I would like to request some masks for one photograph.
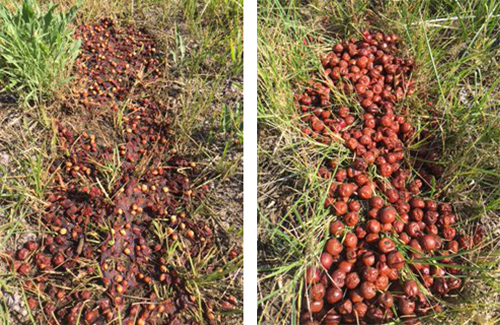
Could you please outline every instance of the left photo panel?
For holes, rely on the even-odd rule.
[[[0,324],[243,324],[243,0],[181,1],[126,1],[62,0],[54,4],[39,0],[0,0]]]

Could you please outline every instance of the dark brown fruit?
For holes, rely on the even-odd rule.
[[[411,297],[409,298],[415,297],[419,294],[419,290],[418,286],[416,282],[412,280],[408,280],[406,281],[405,281],[403,286],[403,290],[407,297]]]
[[[380,305],[387,309],[392,307],[394,302],[392,294],[389,292],[385,292],[385,293],[379,296],[378,301]]]
[[[414,302],[404,298],[402,300],[401,298],[398,304],[398,308],[399,312],[403,315],[412,315],[415,309],[415,304]]]
[[[361,319],[366,315],[368,308],[366,304],[362,302],[356,302],[353,307],[353,311],[357,317]]]
[[[363,271],[362,276],[365,281],[372,282],[372,283],[375,282],[379,274],[378,269],[373,267],[365,267]]]
[[[361,281],[360,280],[359,276],[356,272],[352,272],[346,275],[346,287],[349,289],[353,289],[357,287]]]
[[[361,284],[360,291],[362,296],[366,299],[371,299],[375,297],[376,295],[376,289],[374,284],[370,282],[364,282]]]
[[[351,313],[353,308],[353,306],[352,302],[348,299],[345,299],[338,308],[338,310],[339,314],[343,315],[347,315]]]
[[[387,263],[389,267],[397,270],[402,269],[405,264],[405,262],[401,254],[397,251],[391,251],[387,256]]]
[[[341,300],[343,296],[342,290],[339,288],[332,286],[334,287],[330,287],[327,289],[325,298],[328,303],[333,304],[334,304]]]
[[[346,274],[340,270],[335,270],[331,275],[331,280],[333,283],[333,285],[334,287],[343,288],[345,285]]]

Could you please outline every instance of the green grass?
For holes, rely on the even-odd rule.
[[[38,3],[30,0],[26,0],[21,4],[17,5],[16,9],[12,11],[0,3],[0,81],[4,92],[15,93],[25,106],[37,104],[51,99],[62,84],[68,81],[69,72],[78,53],[80,42],[75,40],[71,37],[72,29],[70,25],[73,20],[77,7],[72,7],[66,12],[56,12],[57,5],[49,5],[47,9],[43,10]]]
[[[347,36],[357,36],[370,20],[372,28],[398,33],[403,39],[402,54],[415,57],[417,68],[413,77],[417,82],[417,91],[398,106],[410,107],[410,119],[417,131],[425,130],[430,124],[429,101],[438,113],[434,137],[425,141],[439,143],[442,156],[440,163],[447,167],[443,179],[425,195],[450,201],[458,211],[461,232],[469,232],[474,220],[486,227],[487,237],[482,248],[461,254],[464,270],[469,268],[465,286],[458,295],[442,302],[447,308],[443,313],[434,315],[424,322],[450,322],[456,324],[498,322],[500,282],[497,274],[499,247],[497,243],[500,207],[500,126],[498,78],[498,31],[500,1],[471,1],[464,4],[456,1],[339,2],[311,1],[304,3],[297,1],[286,3],[270,0],[259,2],[258,34],[259,58],[258,65],[259,183],[259,321],[264,324],[297,324],[303,290],[303,275],[307,266],[317,263],[326,240],[327,226],[335,218],[323,209],[323,203],[329,184],[317,176],[317,170],[324,159],[335,157],[341,160],[349,157],[349,153],[339,146],[329,147],[316,143],[301,133],[300,117],[294,106],[293,95],[303,89],[312,72],[320,70],[319,57],[335,43],[334,33]],[[305,36],[312,36],[324,42],[304,44]],[[354,102],[337,93],[338,99],[354,106]],[[428,259],[425,263],[438,264],[438,259]],[[424,143],[413,143],[411,147],[418,147]]]
[[[60,6],[55,12],[65,12],[78,3],[79,8],[75,15],[75,24],[86,23],[90,24],[101,18],[113,17],[118,25],[145,28],[158,42],[164,56],[163,79],[147,89],[150,94],[162,99],[175,114],[173,129],[176,133],[176,148],[178,152],[197,164],[201,172],[193,182],[198,187],[209,185],[209,193],[199,205],[191,207],[190,215],[204,220],[216,235],[213,248],[204,258],[190,260],[192,267],[188,270],[180,270],[199,306],[191,315],[193,320],[201,322],[207,300],[212,301],[216,306],[229,296],[237,298],[234,310],[217,309],[216,313],[223,323],[238,324],[242,323],[242,276],[243,260],[240,256],[230,261],[227,253],[231,250],[242,251],[242,121],[242,70],[243,66],[242,37],[243,2],[239,0],[212,0],[200,1],[180,0],[167,2],[155,0],[133,1],[107,1],[85,0],[79,1],[57,1]],[[34,108],[19,112],[18,105],[7,105],[0,113],[0,214],[5,217],[0,217],[0,254],[16,247],[26,233],[42,234],[45,230],[27,223],[44,204],[43,200],[50,177],[47,168],[58,155],[52,139],[55,120],[63,120],[76,129],[80,129],[80,107],[73,107],[70,112],[62,110],[61,104],[74,94],[76,86],[71,81],[58,90],[57,95]],[[17,324],[16,314],[7,306],[1,291],[23,292],[12,270],[0,258],[0,324]],[[103,176],[100,182],[105,191],[113,183],[119,173],[119,157],[117,156],[99,168]],[[90,121],[85,127],[93,134],[108,134],[106,128],[120,128],[119,116],[114,122]],[[2,164],[1,153],[8,153],[10,159],[6,166]],[[160,238],[165,229],[159,226],[151,230]],[[183,258],[172,249],[172,264]],[[43,9],[48,7],[47,1],[39,1]],[[158,288],[161,295],[168,295],[162,288]]]

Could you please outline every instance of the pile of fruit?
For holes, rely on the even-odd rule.
[[[113,106],[117,100],[124,100],[130,95],[131,91],[137,91],[158,79],[160,75],[160,54],[156,48],[155,43],[145,32],[137,31],[131,27],[126,30],[118,29],[111,19],[104,19],[99,24],[92,26],[85,24],[77,28],[75,35],[82,40],[82,44],[85,54],[78,57],[75,63],[76,76],[81,79],[79,83],[83,89],[80,93],[80,103],[89,109],[98,109],[109,110],[110,102],[113,110],[119,109]]]
[[[418,136],[407,118],[407,109],[399,107],[402,99],[414,91],[414,81],[410,78],[415,62],[398,56],[398,36],[375,32],[363,31],[361,40],[353,39],[335,44],[332,51],[321,58],[324,71],[315,78],[327,81],[311,81],[305,92],[295,97],[297,107],[303,114],[302,120],[310,125],[303,132],[326,144],[342,141],[352,154],[348,167],[335,161],[327,161],[319,170],[320,177],[333,180],[325,204],[337,218],[329,226],[330,235],[320,259],[321,267],[311,267],[307,269],[305,281],[308,285],[301,320],[305,324],[369,323],[373,324],[399,320],[410,323],[418,323],[418,317],[440,310],[441,306],[432,298],[432,294],[443,296],[458,290],[463,286],[457,257],[453,255],[479,244],[485,234],[479,227],[472,238],[458,233],[454,226],[458,220],[449,204],[422,197],[422,193],[431,177],[441,177],[442,169],[431,163],[419,165],[417,171],[405,161],[406,145]],[[331,90],[337,89],[358,102],[361,108],[338,107]]]
[[[83,48],[75,66],[75,77],[82,86],[78,101],[85,107],[82,124],[86,115],[97,113],[121,126],[108,138],[86,132],[84,123],[74,132],[60,122],[57,126],[57,144],[61,158],[50,167],[52,186],[45,199],[47,206],[33,221],[48,235],[35,241],[30,241],[12,255],[14,266],[24,284],[29,307],[38,324],[186,324],[182,311],[191,308],[197,309],[199,302],[189,291],[182,275],[193,267],[190,261],[204,255],[211,247],[212,237],[210,228],[205,223],[193,221],[188,214],[189,208],[208,188],[203,187],[196,191],[190,181],[197,171],[196,164],[178,156],[173,146],[175,137],[165,105],[158,99],[144,97],[142,90],[158,78],[160,61],[153,41],[145,34],[132,29],[123,30],[115,27],[112,20],[104,20],[93,26],[83,25],[78,28],[76,36],[82,39]],[[217,319],[208,303],[204,308],[207,322]]]

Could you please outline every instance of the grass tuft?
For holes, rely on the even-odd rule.
[[[3,85],[3,92],[13,92],[19,97],[24,105],[39,103],[52,98],[56,90],[64,83],[68,81],[69,72],[78,53],[80,42],[70,37],[73,31],[70,25],[74,17],[77,7],[72,7],[66,12],[57,12],[57,5],[50,4],[47,10],[42,10],[38,2],[30,0],[24,0],[22,4],[16,6],[15,10],[11,11],[4,5],[0,3],[0,81]]]

